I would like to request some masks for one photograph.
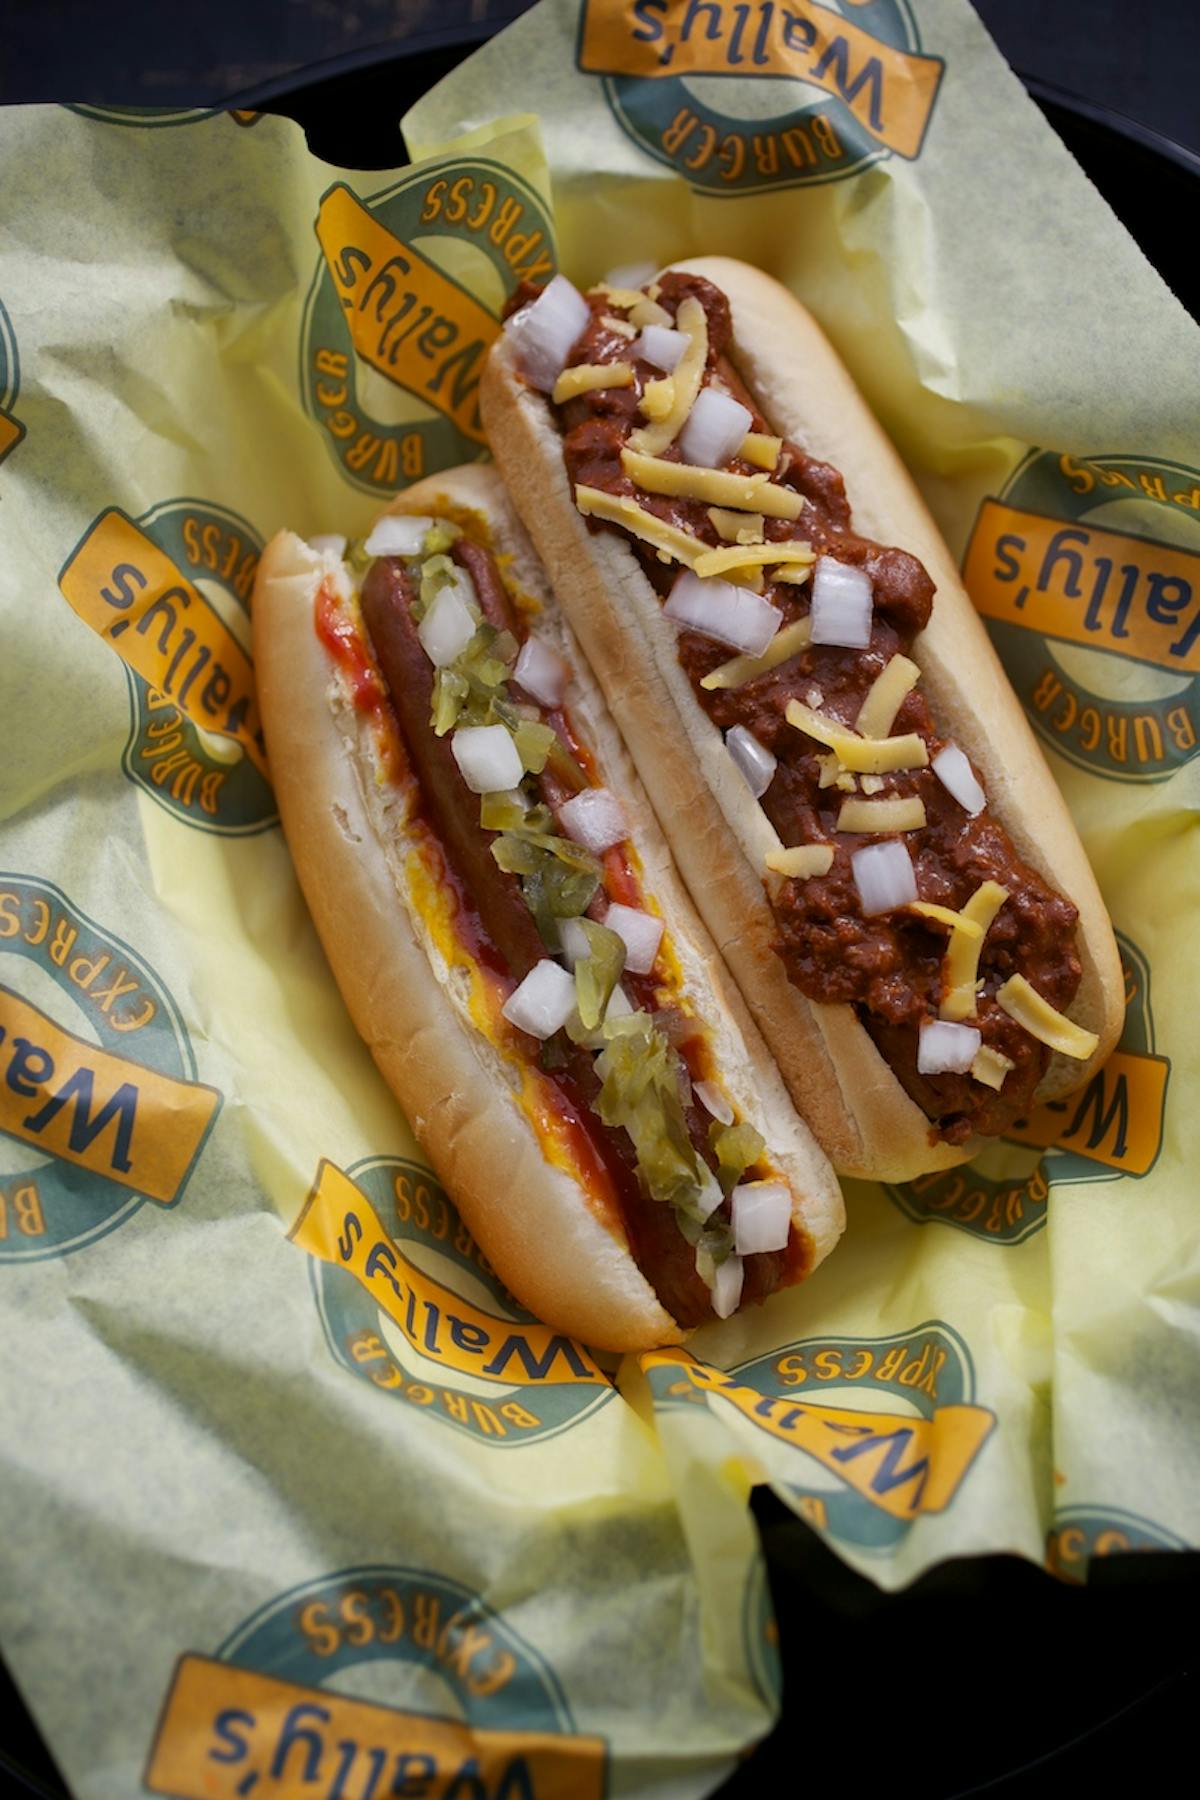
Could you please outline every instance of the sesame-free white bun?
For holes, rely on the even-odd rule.
[[[790,983],[772,944],[776,929],[760,871],[775,834],[732,767],[719,730],[703,711],[677,658],[675,632],[626,538],[614,531],[592,532],[575,506],[552,408],[521,377],[506,338],[490,354],[481,389],[485,427],[514,502],[597,676],[694,900],[807,1120],[836,1167],[847,1174],[901,1181],[966,1160],[983,1148],[978,1136],[959,1148],[940,1141],[923,1111],[910,1099],[849,1005],[813,1003]],[[1123,1015],[1123,981],[1111,923],[1071,818],[944,542],[904,466],[816,322],[785,288],[744,262],[703,256],[671,266],[707,278],[729,297],[734,326],[730,356],[772,429],[842,472],[858,533],[907,550],[922,560],[937,588],[931,622],[911,650],[939,728],[963,747],[986,781],[990,804],[1024,860],[1080,909],[1076,943],[1084,974],[1069,1016],[1100,1039],[1086,1063],[1055,1055],[1037,1097],[1056,1098],[1084,1084],[1116,1044]]]
[[[546,1160],[537,1134],[518,1101],[513,1068],[475,1025],[461,971],[451,968],[411,889],[405,865],[418,840],[410,820],[413,777],[377,781],[378,754],[372,727],[352,703],[313,627],[313,605],[322,580],[341,565],[285,530],[272,539],[262,558],[253,601],[255,660],[263,721],[283,826],[310,912],[351,1016],[465,1222],[513,1295],[547,1323],[601,1348],[631,1351],[680,1340],[684,1335],[635,1263],[619,1216],[598,1211],[574,1176]],[[793,1225],[804,1237],[808,1269],[831,1250],[845,1224],[841,1195],[828,1163],[794,1110],[774,1064],[672,870],[667,850],[598,689],[566,627],[493,469],[476,466],[441,474],[408,489],[390,510],[422,514],[466,507],[482,516],[519,589],[542,605],[537,631],[556,643],[575,671],[567,702],[597,760],[600,779],[620,796],[650,892],[661,906],[695,1011],[713,1027],[718,1064],[732,1101],[766,1138],[769,1156],[793,1189]]]

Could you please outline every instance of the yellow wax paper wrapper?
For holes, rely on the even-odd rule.
[[[1081,1577],[1092,1554],[1198,1541],[1190,995],[1198,539],[1197,333],[1036,114],[961,0],[792,7],[548,1],[430,94],[405,121],[414,167],[364,175],[319,163],[282,119],[31,107],[0,117],[6,188],[0,223],[0,821],[0,1447],[5,1504],[0,1646],[75,1794],[200,1795],[693,1796],[710,1790],[778,1714],[774,1628],[747,1493],[765,1479],[853,1566],[894,1587],[945,1556],[1007,1549]],[[746,256],[786,281],[821,317],[925,489],[1077,816],[1122,938],[1129,1006],[1121,1049],[1086,1091],[963,1169],[900,1188],[851,1186],[847,1239],[810,1283],[673,1351],[612,1366],[522,1312],[466,1234],[349,1024],[307,918],[278,827],[249,661],[248,607],[259,550],[276,527],[357,533],[406,481],[482,453],[478,372],[515,282],[709,250]]]

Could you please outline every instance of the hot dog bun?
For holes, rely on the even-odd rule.
[[[283,826],[311,914],[353,1021],[470,1230],[514,1296],[547,1323],[604,1349],[632,1351],[679,1340],[684,1335],[634,1261],[619,1216],[598,1216],[574,1175],[549,1162],[515,1090],[513,1068],[477,1026],[471,1007],[470,979],[420,905],[407,866],[414,844],[411,772],[378,781],[378,751],[368,721],[356,710],[313,628],[313,605],[322,581],[341,561],[285,531],[274,537],[263,556],[254,594],[254,646],[260,701]],[[683,970],[684,988],[714,1031],[725,1088],[743,1115],[760,1129],[794,1196],[793,1225],[806,1241],[809,1268],[832,1249],[845,1223],[840,1192],[826,1160],[793,1110],[781,1079],[672,870],[668,853],[599,692],[565,626],[494,470],[474,466],[431,478],[406,491],[390,510],[427,515],[466,508],[483,517],[518,586],[542,604],[538,634],[557,643],[575,671],[568,702],[588,737],[605,783],[620,795],[651,893],[657,897]]]
[[[521,379],[510,342],[503,338],[491,354],[482,385],[483,412],[491,443],[521,516],[600,681],[690,889],[817,1139],[842,1172],[896,1181],[966,1160],[982,1147],[977,1137],[958,1147],[937,1140],[923,1111],[911,1100],[848,1005],[814,1003],[789,984],[771,943],[776,929],[762,879],[765,819],[731,765],[719,731],[699,706],[675,649],[676,633],[627,541],[615,531],[591,532],[575,506],[556,422],[546,399]],[[1117,1041],[1123,1014],[1123,981],[1111,925],[1074,825],[937,528],[903,465],[816,322],[788,291],[758,271],[727,258],[705,256],[672,266],[710,279],[731,301],[734,362],[773,430],[842,472],[857,531],[919,556],[937,586],[932,619],[911,652],[936,717],[985,777],[990,805],[1026,862],[1080,910],[1076,943],[1084,974],[1070,1017],[1098,1035],[1098,1047],[1086,1063],[1054,1056],[1037,1098],[1061,1096],[1084,1083]]]

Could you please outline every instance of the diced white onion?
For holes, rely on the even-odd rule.
[[[953,744],[947,744],[932,760],[931,769],[947,790],[972,817],[983,811],[987,803],[985,794],[973,771],[970,763],[964,752]]]
[[[629,833],[619,802],[608,789],[601,787],[584,789],[559,809],[558,822],[570,838],[597,854],[622,841]]]
[[[853,852],[850,858],[853,876],[864,915],[873,916],[908,905],[917,899],[916,877],[910,854],[906,845],[898,840],[894,839],[868,845]]]
[[[603,278],[603,284],[612,288],[637,289],[647,286],[651,281],[657,272],[657,264],[646,261],[628,265],[620,265],[609,270]]]
[[[733,760],[756,799],[761,798],[770,785],[777,767],[777,759],[769,749],[758,741],[748,729],[741,725],[734,725],[726,734],[725,742]]]
[[[619,983],[613,990],[605,1011],[605,1019],[627,1016],[635,1010]]]
[[[863,569],[839,563],[830,556],[821,556],[816,561],[813,574],[811,607],[812,643],[862,648],[870,644],[873,606],[871,580]]]
[[[477,624],[464,596],[470,590],[468,584],[457,583],[440,588],[417,627],[418,638],[435,667],[444,667],[454,662],[474,636]]]
[[[690,341],[686,333],[665,326],[651,325],[645,327],[630,352],[632,359],[646,361],[668,374],[674,371],[687,348]]]
[[[762,656],[782,623],[782,613],[761,595],[719,579],[703,579],[686,570],[676,580],[664,608],[665,615],[676,623],[751,656]]]
[[[575,1007],[575,985],[572,976],[549,958],[538,962],[509,997],[502,1008],[503,1016],[520,1029],[540,1039],[548,1038],[564,1026]]]
[[[549,393],[565,365],[573,345],[587,327],[591,316],[587,301],[563,275],[556,275],[537,298],[507,320],[504,327],[523,372],[532,385]]]
[[[697,395],[680,438],[680,449],[684,461],[695,465],[720,468],[733,458],[753,424],[753,417],[749,409],[718,389],[706,387]]]
[[[490,726],[460,727],[452,736],[451,749],[466,785],[473,793],[492,793],[514,788],[520,783],[524,768],[512,737],[503,724]]]
[[[347,539],[344,535],[334,534],[324,534],[312,537],[308,540],[309,548],[319,554],[330,553],[339,558],[344,556],[347,545]]]
[[[425,516],[396,514],[386,514],[378,520],[365,542],[364,549],[369,556],[413,556],[420,553],[425,536],[434,524],[434,519]]]
[[[713,1084],[705,1081],[693,1082],[693,1093],[710,1115],[724,1125],[732,1125],[734,1118],[734,1111],[720,1090]]]
[[[702,1188],[694,1203],[702,1218],[706,1220],[723,1204],[724,1192],[716,1176],[706,1165],[702,1165]]]
[[[731,1254],[715,1269],[711,1285],[711,1300],[714,1313],[721,1319],[729,1317],[736,1309],[740,1301],[743,1284],[743,1268],[741,1258],[735,1254]]]
[[[731,1194],[731,1212],[735,1250],[739,1256],[784,1249],[788,1244],[792,1207],[791,1195],[786,1185],[780,1182],[765,1181],[736,1185]]]
[[[559,921],[558,928],[559,941],[563,955],[570,969],[574,970],[577,963],[587,958],[591,953],[591,947],[585,930],[580,920],[575,917]]]
[[[981,1033],[978,1028],[943,1020],[927,1022],[920,1027],[917,1063],[918,1072],[922,1074],[936,1074],[948,1072],[965,1073],[969,1071],[981,1044]]]
[[[514,679],[535,700],[545,706],[553,708],[560,705],[564,695],[569,673],[568,667],[561,657],[538,637],[530,635],[522,645],[513,672]]]
[[[647,912],[615,902],[608,908],[603,923],[621,938],[626,947],[626,971],[637,974],[648,974],[652,970],[664,929],[664,920]]]

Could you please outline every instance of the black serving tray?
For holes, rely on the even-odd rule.
[[[1200,1552],[1112,1555],[1092,1562],[1086,1586],[1061,1582],[1024,1560],[998,1555],[940,1564],[900,1593],[886,1594],[847,1568],[813,1531],[765,1489],[753,1498],[779,1626],[784,1688],[780,1723],[720,1789],[720,1800],[755,1800],[827,1788],[837,1800],[958,1800],[981,1793],[1007,1800],[1161,1792],[1194,1762],[1194,1709],[1200,1707],[1195,1620],[1200,1614]],[[1193,317],[1200,318],[1200,266],[1188,224],[1200,211],[1200,155],[1149,127],[1029,77],[1025,85],[1049,121]],[[402,54],[390,49],[291,75],[240,94],[228,104],[286,115],[301,124],[313,153],[344,168],[394,168],[406,161],[397,122],[412,103],[491,33],[494,23],[429,33]],[[66,1788],[6,1672],[0,1664],[0,1795],[68,1800]],[[498,11],[519,12],[522,0],[500,0]]]

